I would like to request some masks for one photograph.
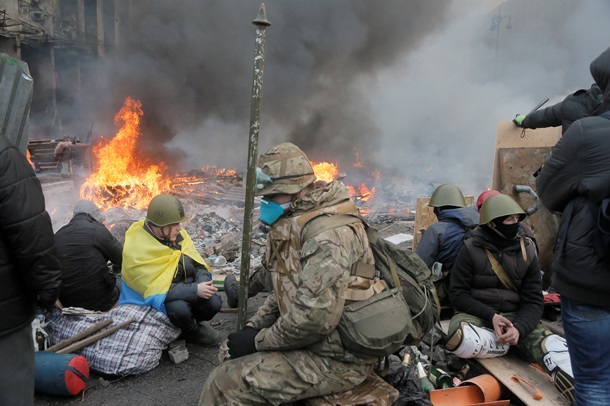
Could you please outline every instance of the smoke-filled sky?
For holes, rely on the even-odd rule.
[[[588,64],[610,45],[610,2],[594,0],[510,0],[505,2],[474,0],[306,0],[266,0],[265,7],[271,26],[267,29],[259,149],[260,154],[278,142],[291,141],[302,147],[312,160],[341,162],[343,172],[356,160],[356,150],[367,167],[419,177],[433,183],[457,183],[466,194],[478,194],[482,185],[490,184],[497,121],[509,121],[518,113],[526,113],[545,97],[552,98],[547,107],[579,88],[588,88],[592,82]],[[245,0],[185,1],[133,0],[130,40],[124,43],[116,59],[108,60],[98,74],[91,111],[97,131],[111,137],[116,131],[111,119],[128,95],[140,100],[144,111],[143,142],[156,159],[162,159],[174,169],[184,171],[211,165],[241,169],[246,167],[256,28],[250,22],[256,17],[261,1]],[[490,30],[493,15],[504,17],[497,30]]]

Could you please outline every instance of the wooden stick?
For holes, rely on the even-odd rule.
[[[56,352],[62,354],[67,354],[88,346],[94,342],[99,340],[103,338],[132,323],[137,319],[133,318],[101,332],[100,332],[82,340],[75,343]]]
[[[541,323],[552,332],[565,338],[565,332],[562,326],[558,325],[555,324],[549,321],[543,319],[542,318]]]
[[[114,321],[111,319],[106,319],[78,333],[72,337],[65,340],[55,345],[50,347],[45,350],[47,352],[54,352],[61,349],[66,347],[75,342],[80,340],[109,325]]]

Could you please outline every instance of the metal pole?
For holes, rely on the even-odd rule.
[[[256,172],[258,152],[258,142],[260,123],[260,109],[263,79],[264,55],[266,36],[266,28],[272,24],[266,19],[265,3],[261,3],[256,19],[252,21],[256,28],[256,40],[253,77],[253,86],[251,99],[248,162],[245,188],[246,190],[244,212],[242,247],[239,290],[239,299],[237,325],[238,330],[244,329],[246,320],[251,249],[252,215],[254,203],[254,189],[256,181]]]

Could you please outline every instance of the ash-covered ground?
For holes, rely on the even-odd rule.
[[[92,373],[86,390],[79,396],[72,398],[61,398],[37,393],[35,404],[47,406],[56,405],[95,405],[132,406],[136,404],[147,405],[197,405],[203,383],[213,368],[218,365],[218,348],[203,348],[188,344],[189,359],[178,364],[172,363],[165,350],[158,367],[148,373],[138,376],[115,377],[101,376]],[[202,183],[196,187],[177,189],[172,191],[183,203],[188,219],[183,225],[188,232],[202,256],[223,255],[227,261],[225,265],[213,268],[214,273],[227,274],[240,272],[243,211],[243,189],[240,183],[233,180],[211,184]],[[400,200],[401,191],[389,199],[359,203],[363,212],[368,215],[369,223],[378,229],[383,238],[401,234],[413,234],[413,219],[406,209],[415,205],[413,201]],[[43,178],[42,183],[48,210],[52,218],[54,230],[58,230],[70,220],[73,206],[79,198],[77,187],[72,180]],[[146,210],[112,208],[104,212],[107,227],[122,242],[125,232],[132,223],[145,217]],[[257,221],[258,214],[256,209],[253,215],[251,269],[260,265],[267,231]],[[237,312],[227,308],[225,295],[221,290],[224,305],[223,310],[210,323],[225,336],[237,328]],[[247,301],[248,314],[253,314],[269,294],[261,293]],[[402,242],[401,247],[410,248],[411,242]]]

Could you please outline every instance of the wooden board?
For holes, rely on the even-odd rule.
[[[415,251],[424,231],[433,223],[437,222],[437,218],[433,211],[433,207],[428,206],[431,197],[421,197],[417,199],[413,241],[412,250]],[[474,206],[474,196],[465,196],[465,199],[467,206]]]
[[[559,393],[550,380],[550,376],[517,357],[510,354],[508,354],[502,357],[485,359],[474,359],[481,365],[510,391],[527,405],[548,406],[558,406],[571,404]],[[542,393],[543,399],[539,400],[533,400],[532,395],[535,391],[526,384],[513,382],[510,377],[517,375],[525,379],[536,387]],[[450,320],[444,320],[440,322],[442,331],[447,333]]]
[[[213,285],[216,287],[221,291],[224,291],[224,281],[227,275],[223,274],[214,274],[212,275]],[[240,279],[240,274],[236,274],[235,277],[237,281],[238,283]]]
[[[563,397],[550,381],[550,376],[513,355],[509,354],[502,357],[485,359],[476,359],[488,372],[496,377],[500,382],[526,405],[549,406],[554,406],[569,405],[568,400]],[[543,398],[539,400],[534,400],[532,396],[534,390],[526,384],[511,381],[511,376],[517,375],[525,379],[536,387],[541,393]]]
[[[541,167],[552,148],[561,137],[561,127],[555,127],[532,130],[525,130],[518,128],[511,122],[499,122],[497,129],[492,188],[512,196],[525,210],[535,202],[530,195],[525,193],[517,194],[514,189],[515,185],[523,185],[531,187],[535,193],[536,189],[534,173]],[[543,280],[543,288],[547,290],[551,280],[551,268],[553,249],[559,222],[558,218],[543,207],[542,203],[538,201],[538,211],[526,219],[525,223],[533,230],[540,252],[539,262],[544,273]]]
[[[496,186],[500,184],[500,164],[497,158],[497,151],[501,148],[520,148],[543,147],[551,147],[555,145],[561,136],[561,127],[554,127],[531,130],[518,128],[511,122],[499,122],[497,128],[492,182],[492,188],[497,189]]]

